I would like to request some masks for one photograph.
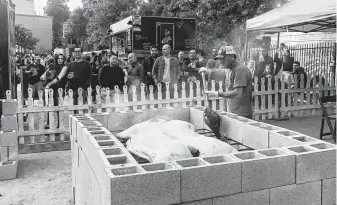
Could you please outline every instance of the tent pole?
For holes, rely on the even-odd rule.
[[[277,51],[279,49],[279,45],[280,37],[280,32],[278,32],[277,39]]]
[[[248,52],[249,48],[248,43],[248,31],[246,31],[245,40],[245,63],[248,63]]]

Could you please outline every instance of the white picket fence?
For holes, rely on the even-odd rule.
[[[322,113],[318,100],[316,96],[316,92],[320,92],[320,96],[335,96],[336,92],[335,79],[331,79],[326,76],[320,76],[318,84],[315,80],[317,76],[308,77],[306,84],[305,83],[303,74],[300,78],[300,82],[298,84],[297,75],[292,78],[292,76],[285,76],[275,76],[275,81],[273,86],[271,78],[266,79],[262,78],[260,88],[259,87],[257,78],[254,79],[254,90],[253,94],[254,108],[254,118],[258,120],[275,119],[296,116],[300,117],[305,116],[318,115]],[[329,113],[334,113],[336,107],[336,103],[326,103],[325,106]],[[323,85],[322,78],[326,79],[325,85]],[[294,85],[288,87],[287,85]],[[312,81],[312,87],[310,84]]]
[[[18,121],[18,126],[19,146],[25,150],[20,153],[46,151],[61,149],[69,142],[68,129],[68,116],[71,114],[77,114],[111,112],[134,110],[145,110],[150,108],[154,108],[198,106],[204,106],[205,102],[205,97],[201,90],[200,83],[198,80],[196,83],[190,82],[187,90],[184,81],[179,92],[176,84],[174,87],[173,98],[170,98],[170,91],[161,92],[161,85],[158,84],[158,92],[154,93],[152,85],[147,94],[143,83],[140,87],[140,91],[133,87],[132,92],[128,94],[128,86],[123,86],[123,92],[119,92],[117,85],[113,91],[104,88],[96,87],[96,96],[92,95],[92,89],[89,87],[85,96],[82,89],[78,90],[77,104],[74,104],[74,93],[70,89],[66,94],[62,89],[58,89],[57,106],[54,106],[54,95],[53,90],[39,91],[39,98],[34,100],[32,94],[32,90],[28,88],[28,100],[23,100],[20,87],[18,85],[17,99],[19,104],[17,113]],[[286,80],[276,77],[276,81],[272,90],[271,80],[262,79],[260,90],[256,78],[253,96],[254,118],[258,120],[273,119],[283,117],[314,115],[320,114],[320,109],[319,104],[314,93],[318,91],[325,95],[335,95],[336,91],[334,82],[330,85],[324,87],[320,81],[317,87],[315,81],[313,88],[309,86],[310,79],[305,87],[302,80],[298,89],[295,76],[294,88],[286,88],[286,84],[292,84],[291,78]],[[210,99],[209,106],[214,109],[227,111],[225,99],[221,98],[219,99]],[[327,104],[328,110],[332,111],[335,104]],[[215,91],[216,82],[212,80],[211,89]],[[219,82],[219,91],[222,92],[222,82]],[[49,119],[49,128],[46,128],[47,119]],[[11,97],[7,90],[7,98]]]

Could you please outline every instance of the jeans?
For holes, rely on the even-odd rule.
[[[42,90],[43,92],[43,84],[40,80],[38,83],[31,85],[33,84],[29,84],[28,87],[29,88],[33,89],[32,90],[32,97],[34,98],[38,98],[38,91]]]

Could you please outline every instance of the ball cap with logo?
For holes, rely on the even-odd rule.
[[[223,46],[225,47],[221,47],[218,52],[218,55],[214,58],[217,59],[221,59],[225,57],[225,55],[236,55],[235,51],[233,46]]]

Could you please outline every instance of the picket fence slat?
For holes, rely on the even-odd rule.
[[[38,112],[39,118],[39,130],[44,130],[45,128],[45,114],[44,112],[40,112],[39,114]],[[39,108],[43,108],[44,106],[43,96],[43,92],[41,89],[38,93],[39,98],[38,105]],[[38,137],[40,137],[40,142],[44,142],[46,141],[46,137],[47,136],[43,135]]]

